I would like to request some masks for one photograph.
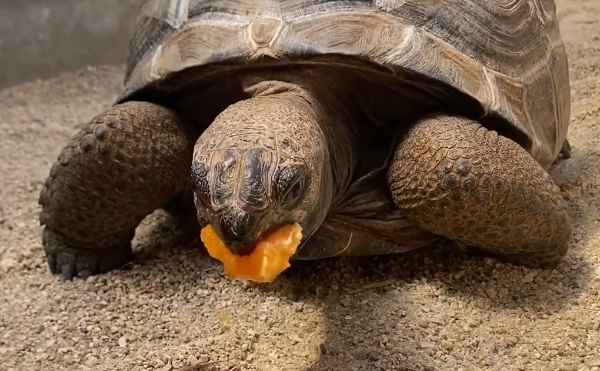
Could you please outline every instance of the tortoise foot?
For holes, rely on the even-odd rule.
[[[76,277],[83,279],[93,275],[105,273],[117,269],[121,269],[131,262],[133,257],[131,245],[127,243],[117,247],[105,249],[89,249],[72,247],[66,244],[63,237],[57,232],[53,231],[48,228],[44,228],[43,235],[43,245],[49,267],[52,274],[59,274],[63,280],[70,280]]]
[[[187,125],[175,113],[164,107],[145,102],[130,102],[112,107],[96,116],[83,128],[69,140],[52,166],[39,197],[40,211],[40,224],[44,226],[43,243],[50,269],[66,279],[104,273],[121,267],[132,260],[131,241],[139,224],[153,211],[170,205],[185,194],[190,194],[190,171],[191,155],[195,137],[188,132]],[[188,195],[187,216],[192,215],[193,202]],[[181,213],[184,207],[174,207],[174,212]]]
[[[412,126],[397,146],[388,174],[388,182],[396,204],[411,222],[423,229],[446,237],[464,246],[472,246],[467,251],[493,257],[499,260],[532,268],[553,268],[567,252],[572,229],[566,202],[548,174],[531,155],[515,142],[483,127],[478,122],[458,117],[440,115],[422,119]]]

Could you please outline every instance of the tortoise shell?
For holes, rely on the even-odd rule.
[[[401,76],[412,73],[453,88],[476,102],[483,116],[494,115],[526,137],[521,143],[543,167],[548,168],[558,155],[567,134],[570,115],[570,91],[567,58],[560,34],[554,0],[235,0],[148,0],[142,4],[135,24],[126,67],[125,88],[116,103],[124,102],[140,89],[159,85],[170,77],[191,67],[210,66],[221,68],[244,67],[256,65],[302,63],[335,63],[352,65],[357,60],[369,62],[392,76]],[[368,69],[367,64],[355,65]]]

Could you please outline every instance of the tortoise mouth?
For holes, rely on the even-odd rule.
[[[272,212],[252,213],[244,212],[239,210],[233,211],[228,210],[213,216],[209,222],[225,245],[233,254],[242,256],[251,254],[259,243],[284,225],[294,221],[286,220],[281,220],[275,217]]]
[[[258,244],[264,241],[268,240],[269,236],[273,235],[277,231],[289,223],[290,222],[280,223],[274,224],[265,228],[257,230],[256,237],[249,242],[231,241],[223,240],[226,247],[235,255],[242,256],[246,256],[252,254],[255,250]]]

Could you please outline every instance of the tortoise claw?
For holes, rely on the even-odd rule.
[[[563,159],[567,159],[571,158],[571,154],[572,150],[571,146],[567,138],[565,140],[562,145],[560,152],[560,155],[562,155]]]
[[[44,248],[49,268],[52,274],[60,275],[61,279],[65,281],[71,280],[76,277],[85,279],[93,275],[105,273],[116,269],[120,269],[132,261],[133,255],[130,245],[116,248],[97,250],[70,247],[64,244],[59,242],[63,238],[59,238],[57,233],[46,228],[44,230]]]

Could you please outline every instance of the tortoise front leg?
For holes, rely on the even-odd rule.
[[[41,207],[40,222],[44,226],[42,242],[50,269],[54,274],[60,273],[65,280],[75,276],[84,277],[120,268],[132,259],[131,242],[138,224],[149,214],[160,207],[177,214],[188,212],[180,202],[189,196],[191,160],[195,139],[187,130],[181,119],[169,109],[151,103],[131,102],[113,107],[99,115],[71,139],[61,152],[56,163],[52,167],[39,198]],[[193,210],[193,203],[190,199],[189,204]]]
[[[444,236],[466,246],[468,251],[496,258],[503,261],[534,268],[554,268],[567,252],[572,229],[568,214],[566,201],[561,197],[559,188],[555,185],[546,171],[518,144],[483,127],[477,122],[458,117],[444,116],[435,116],[422,119],[414,124],[397,146],[388,173],[388,183],[396,204],[406,215],[409,220],[424,229]]]

